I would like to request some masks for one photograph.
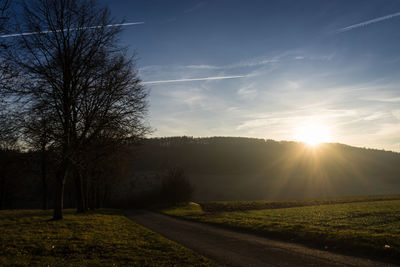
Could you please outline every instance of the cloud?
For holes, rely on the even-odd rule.
[[[386,118],[387,118],[391,115],[386,112],[374,112],[374,113],[364,118],[365,121],[372,121],[381,119]]]
[[[143,82],[143,84],[155,84],[174,83],[182,82],[201,81],[218,80],[231,79],[244,78],[248,76],[244,75],[237,75],[235,76],[218,76],[214,77],[196,78],[183,79],[169,80],[165,80],[151,81]]]
[[[168,23],[177,21],[177,17],[172,17],[170,18],[169,18],[165,21]]]
[[[97,26],[79,27],[81,28],[69,29],[72,30],[73,31],[87,29],[96,29],[104,27],[114,27],[127,26],[144,24],[144,22],[131,22],[129,23],[111,24],[103,26],[101,25]],[[51,30],[46,31],[36,32],[18,33],[3,35],[0,36],[0,38],[7,38],[14,37],[25,36],[41,34],[50,34],[56,32],[67,31],[68,29],[62,29],[64,30],[49,31]]]
[[[188,9],[184,10],[184,13],[190,13],[204,6],[205,4],[206,6],[206,2],[199,2],[199,3],[192,7]]]
[[[164,136],[182,134],[200,136],[231,135],[274,139],[279,140],[295,140],[297,127],[309,121],[316,121],[330,128],[333,141],[359,146],[376,147],[399,151],[399,139],[394,139],[394,135],[385,135],[383,131],[390,127],[395,132],[400,130],[399,122],[400,114],[398,105],[400,101],[399,86],[399,79],[391,80],[384,77],[369,77],[365,80],[365,64],[337,65],[341,58],[332,54],[312,53],[307,50],[295,50],[273,55],[265,55],[221,65],[206,64],[190,65],[156,65],[140,68],[140,75],[144,81],[168,81],[152,88],[151,101],[152,123],[157,129],[156,136]],[[198,82],[186,83],[189,79],[179,79],[177,84],[171,77],[181,78],[212,77],[228,77],[241,74],[241,79],[227,80],[223,82]],[[348,78],[362,75],[363,79],[350,79]],[[177,119],[173,123],[169,121],[170,116]],[[201,80],[208,78],[197,78]]]
[[[392,14],[380,17],[370,20],[359,23],[346,27],[340,29],[336,31],[336,33],[340,33],[352,30],[357,28],[362,27],[375,23],[394,18],[398,16],[400,16],[400,12],[398,12]]]
[[[400,111],[398,108],[397,110],[393,110],[392,113],[392,115],[396,120],[400,120]]]
[[[257,96],[258,91],[254,85],[254,83],[253,83],[246,86],[242,87],[238,90],[237,91],[237,95],[244,100],[254,100]]]
[[[365,98],[363,99],[370,100],[380,102],[392,103],[396,103],[400,102],[400,97],[394,97],[392,98],[381,98],[371,99]]]
[[[255,67],[269,64],[278,63],[279,59],[276,58],[272,59],[266,59],[258,58],[260,59],[255,59],[247,61],[244,61],[227,65],[222,65],[218,66],[214,65],[189,65],[185,66],[186,68],[193,69],[213,70],[218,69],[216,70],[223,69],[231,69],[249,67]]]
[[[340,79],[343,69],[330,71],[317,72],[313,69],[286,68],[294,62],[288,59],[277,65],[277,71],[270,73],[266,67],[257,68],[239,80],[233,80],[226,85],[218,83],[165,84],[162,88],[155,87],[152,91],[153,103],[153,116],[158,119],[152,122],[158,127],[157,136],[180,134],[201,136],[228,135],[247,136],[280,140],[294,140],[296,136],[296,128],[309,121],[316,121],[330,128],[333,141],[352,145],[373,147],[399,151],[398,140],[393,137],[400,129],[399,122],[400,114],[398,106],[398,83],[381,79],[360,83]],[[243,73],[215,73],[214,69],[200,68],[170,67],[151,69],[152,75],[147,74],[147,81],[166,80],[170,77],[223,77]],[[178,118],[176,124],[169,124],[168,117]],[[393,134],[386,133],[389,129],[393,130]],[[260,75],[252,75],[256,71]],[[175,131],[178,127],[182,132]]]
[[[203,70],[226,70],[242,68],[262,67],[267,65],[272,66],[281,63],[296,61],[304,60],[317,61],[330,61],[334,58],[335,54],[319,55],[307,55],[303,53],[301,55],[297,55],[298,51],[289,51],[270,57],[261,56],[225,65],[209,65],[205,64],[199,65],[189,65],[183,66],[188,69]]]

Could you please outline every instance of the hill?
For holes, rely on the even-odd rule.
[[[303,143],[249,138],[225,137],[195,138],[187,137],[160,138],[146,139],[137,150],[137,157],[132,161],[136,173],[135,180],[136,188],[157,186],[159,177],[154,174],[161,172],[170,167],[182,167],[195,187],[195,200],[200,201],[277,199],[329,197],[356,195],[396,194],[400,193],[400,154],[388,151],[360,148],[334,143],[322,144],[316,147],[311,147]]]

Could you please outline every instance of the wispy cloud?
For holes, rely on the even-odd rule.
[[[357,73],[361,70],[356,67],[317,71],[300,65],[302,69],[290,68],[296,55],[291,54],[281,60],[273,72],[263,66],[252,70],[243,70],[233,73],[226,70],[219,72],[213,68],[187,68],[187,66],[157,66],[146,70],[145,81],[163,81],[173,77],[224,77],[234,75],[240,75],[245,77],[227,85],[211,82],[183,83],[189,79],[181,79],[182,83],[161,83],[152,89],[153,117],[152,122],[157,128],[156,136],[188,135],[203,136],[228,135],[247,136],[280,140],[295,140],[298,127],[309,122],[324,125],[329,128],[334,142],[346,143],[357,146],[365,146],[399,151],[398,140],[400,111],[398,105],[399,98],[398,83],[381,78],[349,83],[346,79],[341,79],[343,72]],[[303,60],[313,60],[305,53]],[[173,122],[168,121],[171,116],[177,119]],[[326,64],[324,60],[317,64]]]
[[[305,54],[297,55],[298,51],[289,51],[282,53],[269,58],[262,56],[257,57],[242,61],[236,62],[231,64],[223,65],[205,65],[207,64],[199,65],[187,65],[183,67],[190,69],[203,70],[225,70],[243,68],[261,67],[267,65],[272,66],[284,62],[288,62],[304,60],[315,61],[330,61],[334,58],[335,54],[319,55],[307,55]]]
[[[131,22],[129,23],[111,24],[103,26],[102,25],[94,26],[83,27],[71,29],[68,30],[70,30],[74,31],[88,29],[96,29],[104,27],[114,27],[127,26],[144,24],[144,22]],[[0,38],[5,38],[16,37],[33,35],[42,34],[50,34],[56,32],[58,32],[67,31],[68,29],[62,29],[64,30],[49,31],[51,30],[46,31],[34,32],[18,33],[3,35],[0,36]]]
[[[255,59],[247,61],[244,61],[227,65],[222,65],[218,66],[214,65],[187,65],[186,68],[193,69],[201,69],[205,70],[210,69],[210,70],[219,69],[231,69],[249,67],[253,67],[265,65],[269,64],[278,63],[280,59],[275,58],[273,59]]]
[[[357,28],[362,27],[379,22],[386,20],[387,20],[400,16],[400,12],[399,12],[380,17],[370,20],[359,23],[342,28],[336,31],[336,33],[339,33],[349,31]]]
[[[202,7],[207,3],[205,2],[199,2],[199,3],[192,7],[185,10],[184,9],[184,13],[190,13]]]
[[[211,77],[197,78],[181,79],[171,80],[167,80],[151,81],[143,82],[143,84],[155,84],[174,83],[184,82],[199,81],[220,80],[228,79],[232,79],[243,78],[248,77],[245,75],[238,75],[234,76],[221,76]]]

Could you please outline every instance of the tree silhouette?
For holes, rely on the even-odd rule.
[[[33,34],[19,37],[12,54],[23,75],[25,82],[11,92],[23,102],[25,114],[36,113],[35,119],[42,122],[46,118],[52,130],[52,142],[58,156],[56,199],[53,219],[62,219],[64,187],[67,177],[74,177],[78,183],[77,188],[82,188],[83,180],[82,166],[85,162],[80,159],[87,149],[100,135],[108,134],[116,143],[130,143],[145,135],[149,131],[144,122],[147,104],[147,93],[140,80],[134,67],[134,58],[126,56],[127,50],[118,45],[118,36],[121,31],[120,27],[106,26],[115,23],[111,18],[108,9],[100,7],[93,0],[40,0],[32,2],[25,2],[23,9],[23,20],[19,24]],[[83,202],[83,190],[77,190],[79,210],[84,211],[87,206]],[[52,113],[50,117],[45,116]]]

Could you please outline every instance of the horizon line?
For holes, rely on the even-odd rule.
[[[153,136],[145,137],[145,139],[167,138],[175,138],[180,137],[195,138],[201,139],[202,138],[236,138],[257,139],[266,141],[281,142],[290,142],[302,144],[309,146],[306,142],[302,141],[294,140],[283,139],[279,140],[276,139],[256,137],[243,136],[239,136],[217,135],[204,136],[184,135],[163,135],[165,136],[157,135],[151,135]],[[381,151],[393,153],[400,154],[400,151],[386,149],[384,148],[368,147],[364,147],[350,144],[342,143],[338,141],[333,141],[331,142],[323,142],[318,144],[317,146],[320,145],[339,145],[351,147],[360,149]]]

